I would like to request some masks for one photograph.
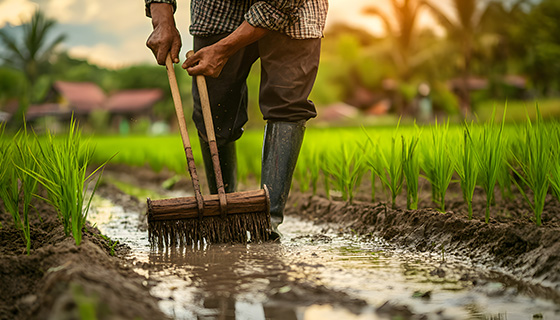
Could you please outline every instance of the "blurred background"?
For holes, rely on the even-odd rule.
[[[323,43],[320,69],[311,98],[317,105],[319,116],[308,124],[316,126],[394,125],[401,118],[403,123],[431,123],[437,118],[459,122],[466,118],[481,121],[490,118],[494,109],[501,113],[507,104],[507,121],[514,122],[526,119],[526,108],[538,103],[545,118],[560,118],[560,0],[331,0]],[[64,128],[73,113],[85,130],[99,134],[166,134],[175,130],[176,122],[165,69],[157,65],[145,43],[152,29],[150,19],[144,16],[144,1],[24,0],[0,0],[0,122],[7,122],[8,128],[17,129],[26,121],[39,131],[48,129],[55,132]],[[263,121],[258,108],[259,67],[257,62],[248,80],[250,95],[250,118],[247,128],[262,127]],[[176,20],[183,39],[182,57],[192,47],[189,32],[189,0],[179,0]],[[178,79],[187,115],[191,107],[190,77],[177,66]]]

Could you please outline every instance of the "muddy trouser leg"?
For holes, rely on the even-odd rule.
[[[258,42],[261,61],[261,81],[259,101],[261,110],[267,123],[264,136],[263,147],[261,179],[261,185],[266,185],[269,191],[271,209],[272,239],[280,237],[277,227],[283,220],[284,209],[291,185],[293,174],[304,136],[305,124],[307,120],[316,116],[315,106],[308,98],[314,83],[318,69],[321,39],[296,40],[279,33],[272,32]]]
[[[247,121],[247,89],[246,80],[252,65],[258,58],[258,47],[256,43],[240,50],[229,58],[219,77],[215,78],[206,77],[207,85],[221,168],[226,192],[234,192],[236,187],[236,174],[237,166],[235,141],[241,137],[244,125]],[[193,118],[199,133],[199,137],[210,193],[217,194],[216,182],[203,119],[197,85],[196,81],[193,81]],[[194,37],[194,50],[210,45],[229,35],[222,34],[206,37]]]
[[[235,192],[236,188],[237,172],[237,157],[235,140],[218,147],[219,161],[224,185],[226,193],[230,193]],[[200,142],[206,176],[209,188],[210,194],[216,194],[218,193],[215,174],[213,167],[210,149],[207,142],[200,138]]]

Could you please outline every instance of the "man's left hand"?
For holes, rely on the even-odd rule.
[[[191,76],[198,75],[203,75],[215,78],[219,76],[229,57],[225,52],[219,43],[215,44],[201,49],[186,59],[182,66]]]

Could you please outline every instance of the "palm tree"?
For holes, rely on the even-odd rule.
[[[456,19],[455,21],[449,18],[436,6],[429,2],[426,2],[426,5],[439,21],[447,30],[448,36],[459,43],[461,53],[463,58],[461,76],[462,81],[460,97],[462,113],[465,114],[471,109],[471,102],[468,81],[471,74],[471,64],[472,60],[475,36],[483,14],[476,8],[479,4],[480,0],[451,0],[455,11]]]
[[[21,88],[22,93],[19,98],[19,105],[18,109],[12,118],[11,125],[16,128],[20,127],[33,95],[35,85],[40,75],[45,72],[49,65],[49,59],[53,56],[55,48],[65,39],[65,35],[59,35],[51,41],[49,41],[49,35],[57,21],[47,18],[40,10],[36,10],[30,22],[22,25],[23,33],[21,37],[15,37],[6,30],[0,29],[0,41],[5,47],[3,55],[0,59],[3,65],[22,71],[27,81],[25,88]]]
[[[414,40],[416,32],[416,21],[419,15],[421,9],[425,2],[424,0],[391,0],[393,12],[393,17],[390,17],[377,7],[366,7],[363,12],[366,14],[379,17],[382,21],[385,27],[388,36],[392,38],[395,44],[397,50],[393,52],[393,59],[397,68],[400,80],[408,80],[411,75],[410,59],[414,46]]]
[[[23,31],[23,37],[16,37],[4,30],[0,29],[0,39],[3,43],[6,51],[4,57],[1,58],[4,65],[17,69],[23,72],[32,88],[35,83],[48,64],[48,61],[52,56],[56,47],[65,39],[65,35],[59,35],[50,42],[48,36],[56,24],[55,20],[47,18],[40,10],[36,10],[30,22],[22,25]]]

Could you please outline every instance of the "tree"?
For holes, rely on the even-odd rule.
[[[523,24],[523,38],[528,51],[528,57],[526,69],[539,93],[546,95],[558,94],[560,90],[560,81],[557,76],[560,74],[560,35],[557,30],[560,30],[560,2],[557,0],[544,0],[531,9],[526,20]]]
[[[411,75],[410,57],[413,50],[417,26],[416,23],[420,10],[425,3],[425,0],[391,0],[394,17],[390,17],[377,7],[369,7],[365,8],[364,13],[380,18],[384,25],[388,36],[392,38],[397,50],[393,52],[393,59],[397,68],[400,80],[408,80]]]
[[[0,38],[6,47],[6,55],[2,59],[4,64],[13,68],[21,70],[29,81],[32,87],[35,84],[38,78],[48,65],[48,61],[52,56],[56,47],[65,40],[65,35],[59,35],[51,41],[48,41],[49,35],[53,28],[57,24],[55,20],[47,18],[40,10],[36,10],[30,22],[22,25],[23,31],[23,37],[21,37],[21,41],[5,30],[0,29]]]
[[[461,53],[463,58],[461,69],[462,86],[461,87],[461,108],[463,114],[471,110],[471,102],[468,81],[471,74],[471,64],[476,33],[479,25],[482,12],[478,10],[478,6],[481,0],[451,0],[455,10],[456,20],[451,19],[436,6],[429,2],[425,4],[447,30],[448,36],[459,44]]]
[[[525,4],[526,0],[514,0],[510,8],[501,1],[495,1],[487,2],[480,0],[452,0],[453,7],[455,12],[455,19],[450,18],[431,2],[426,1],[425,4],[440,23],[446,28],[448,37],[458,45],[462,56],[461,73],[462,84],[461,89],[461,107],[463,114],[470,111],[471,107],[471,100],[468,82],[473,70],[473,60],[477,47],[477,40],[481,40],[483,35],[491,35],[498,39],[497,43],[504,42],[504,36],[508,36],[505,29],[515,23],[515,18],[519,17],[522,13],[521,7]],[[488,70],[486,64],[484,69]]]

